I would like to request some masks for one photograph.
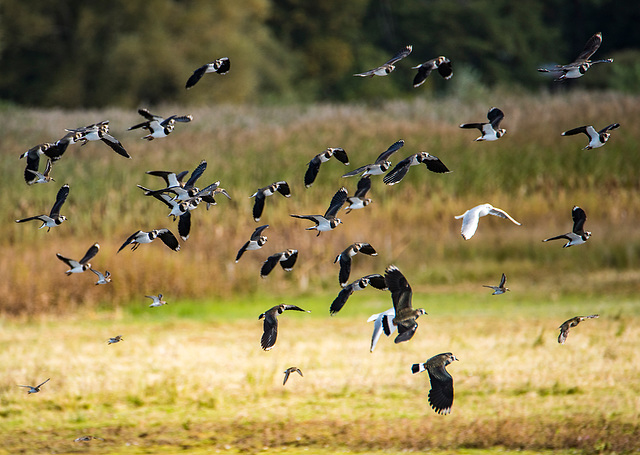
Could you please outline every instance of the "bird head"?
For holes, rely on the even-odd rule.
[[[507,129],[501,128],[496,131],[496,137],[499,138],[505,135],[506,134],[506,130]]]

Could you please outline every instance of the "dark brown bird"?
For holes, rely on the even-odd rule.
[[[599,315],[597,314],[586,316],[577,316],[570,319],[566,321],[560,326],[559,325],[560,333],[558,339],[558,343],[564,344],[567,338],[569,332],[571,328],[577,326],[581,322],[587,319],[599,318]]]
[[[278,323],[277,316],[287,310],[295,310],[309,313],[311,312],[294,305],[282,304],[275,306],[259,315],[259,320],[264,318],[263,330],[264,330],[261,340],[262,349],[266,351],[272,349],[276,342],[277,336]]]
[[[387,286],[384,277],[379,274],[371,274],[358,279],[348,285],[344,286],[332,303],[330,307],[330,314],[333,315],[341,310],[350,296],[356,291],[364,290],[369,285],[370,285],[379,290],[386,290]]]
[[[301,376],[303,376],[303,374],[301,370],[299,368],[295,367],[289,367],[284,371],[284,375],[283,386],[285,385],[291,373],[296,372]]]
[[[450,413],[454,397],[453,379],[446,369],[446,366],[453,362],[458,360],[452,353],[448,352],[439,354],[428,359],[425,363],[412,365],[412,373],[418,373],[427,370],[429,375],[431,386],[428,396],[429,403],[436,413],[446,415]]]
[[[398,343],[410,340],[414,335],[418,326],[416,319],[423,314],[427,314],[425,310],[421,308],[415,310],[412,306],[412,290],[408,282],[404,276],[395,265],[389,265],[385,271],[385,281],[389,290],[391,291],[393,303],[395,311],[395,317],[392,321],[398,328],[399,333],[393,342]]]
[[[340,266],[339,277],[339,282],[342,287],[346,286],[349,279],[351,269],[352,257],[359,253],[361,253],[372,256],[377,256],[377,252],[369,243],[361,242],[357,242],[352,244],[348,247],[335,258],[334,264],[339,261]]]
[[[411,68],[419,70],[414,78],[413,83],[413,87],[416,88],[423,84],[433,70],[437,70],[440,75],[446,80],[451,79],[453,72],[450,60],[442,55]]]

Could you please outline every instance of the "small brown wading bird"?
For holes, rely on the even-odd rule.
[[[564,344],[567,338],[570,329],[576,326],[581,322],[588,319],[598,318],[600,316],[597,314],[586,316],[577,316],[570,319],[566,321],[560,326],[559,325],[560,333],[558,339],[558,343]]]
[[[420,315],[427,314],[425,310],[421,308],[415,310],[412,306],[412,290],[408,282],[404,276],[395,265],[389,265],[385,272],[385,282],[392,295],[392,299],[395,311],[395,316],[392,321],[398,328],[398,336],[394,339],[395,344],[410,340],[414,335],[418,326],[416,320]]]
[[[498,295],[503,294],[507,291],[511,290],[505,286],[506,280],[506,276],[503,272],[500,282],[498,286],[487,285],[483,285],[483,287],[485,287],[493,289],[495,291],[491,294],[493,295]]]
[[[431,387],[428,396],[429,403],[436,413],[446,415],[450,413],[454,397],[453,379],[446,369],[446,366],[453,362],[458,360],[451,352],[436,355],[427,360],[425,363],[412,365],[412,373],[418,373],[427,370],[430,379]]]
[[[301,370],[299,368],[295,367],[289,367],[284,371],[284,375],[283,386],[285,385],[291,373],[296,372],[301,376],[303,376],[303,374]]]
[[[40,384],[34,387],[35,386],[23,385],[19,385],[19,387],[24,387],[29,389],[28,392],[28,394],[36,393],[40,392],[40,387],[42,386],[50,380],[50,378],[49,378]]]
[[[588,59],[599,49],[602,42],[602,33],[599,32],[595,34],[588,40],[583,49],[576,59],[572,63],[565,65],[558,65],[548,68],[539,68],[538,72],[552,73],[555,77],[554,81],[562,81],[566,79],[574,79],[583,76],[591,66],[600,63],[613,63],[613,58],[592,61]]]
[[[385,76],[391,73],[395,68],[395,64],[402,59],[407,57],[412,51],[412,46],[408,45],[393,56],[392,58],[382,65],[373,69],[360,73],[354,74],[354,76],[367,77],[373,77],[374,75],[381,76]]]
[[[278,330],[278,321],[277,316],[287,310],[292,310],[310,313],[311,312],[294,305],[282,304],[275,306],[259,315],[259,320],[264,318],[263,329],[263,334],[261,338],[261,348],[266,351],[272,349],[276,342]]]

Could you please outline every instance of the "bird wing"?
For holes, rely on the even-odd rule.
[[[247,241],[240,249],[237,254],[235,261],[237,263],[242,256],[246,250],[250,243],[250,241]]]
[[[332,316],[341,310],[350,296],[354,293],[354,286],[351,284],[349,284],[340,291],[337,296],[332,303],[329,310]]]
[[[347,283],[349,279],[351,269],[351,265],[352,261],[350,255],[342,253],[339,257],[340,270],[339,271],[339,282],[341,287],[344,287]]]
[[[132,158],[125,149],[119,140],[107,133],[106,133],[101,136],[101,141],[110,147],[114,151],[120,155],[126,158]]]
[[[365,278],[369,281],[369,285],[379,290],[386,290],[388,289],[385,278],[383,275],[379,274],[371,274],[363,277],[364,278]]]
[[[504,286],[506,282],[506,276],[503,272],[502,275],[499,285],[499,288],[505,287]]]
[[[439,158],[434,156],[427,153],[427,154],[423,156],[422,163],[424,163],[429,171],[437,173],[446,173],[451,172],[443,162]]]
[[[178,232],[183,241],[187,240],[190,234],[191,224],[191,213],[188,209],[184,214],[180,215],[178,222]],[[174,249],[171,245],[170,248]]]
[[[371,164],[367,164],[367,165],[362,166],[345,174],[342,175],[343,179],[345,177],[349,177],[357,175],[361,173],[367,169],[370,165]]]
[[[581,207],[575,206],[572,211],[572,218],[574,222],[572,232],[578,235],[584,234],[583,228],[587,218],[585,211]]]
[[[408,172],[412,161],[415,154],[406,158],[401,161],[390,171],[383,177],[383,182],[388,185],[393,185],[400,182]]]
[[[616,129],[620,127],[620,124],[618,123],[613,123],[600,130],[598,133],[601,134],[605,133],[611,130]]]
[[[394,343],[397,344],[403,342],[409,341],[414,335],[418,327],[417,321],[413,320],[408,320],[397,323],[398,332],[398,336],[394,339]]]
[[[407,280],[397,267],[390,265],[385,272],[385,281],[387,288],[391,291],[393,303],[396,315],[400,315],[408,310],[412,310],[412,306],[411,302],[412,296],[412,290]]]
[[[269,225],[267,224],[265,225],[259,226],[259,227],[255,229],[250,238],[250,240],[254,241],[258,241],[262,233],[265,229],[269,227]]]
[[[314,182],[319,172],[321,161],[316,155],[308,164],[308,168],[305,173],[304,180],[305,187],[310,187]]]
[[[349,165],[349,160],[348,156],[346,152],[343,148],[333,148],[332,151],[332,156],[345,165]]]
[[[133,234],[127,238],[127,239],[118,250],[117,253],[118,253],[128,245],[132,243],[136,238],[139,234],[143,232],[143,231],[138,230],[140,231],[137,231]]]
[[[357,184],[357,188],[355,193],[354,196],[358,198],[364,199],[371,187],[371,180],[370,176],[367,175],[360,178]]]
[[[202,77],[206,72],[208,65],[209,64],[206,64],[196,69],[193,73],[188,79],[185,86],[186,89],[189,89],[195,85]]]
[[[43,382],[34,388],[38,389],[39,388],[50,380],[50,378],[49,378]]]
[[[460,128],[469,129],[478,129],[482,132],[483,132],[483,128],[486,123],[466,123],[458,125]]]
[[[178,241],[174,234],[169,230],[165,228],[158,231],[158,236],[166,246],[170,248],[175,251],[180,251],[180,246]]]
[[[445,365],[431,366],[427,360],[427,372],[428,372],[431,384],[431,389],[428,395],[428,400],[431,407],[439,414],[450,414],[454,396],[453,381],[452,377],[446,370],[444,366]]]
[[[328,209],[325,213],[325,218],[335,217],[342,206],[343,206],[347,199],[348,195],[347,188],[343,187],[335,193],[332,199]]]
[[[69,193],[69,185],[65,183],[60,189],[57,194],[56,198],[56,202],[54,204],[52,208],[49,216],[52,218],[56,218],[60,215],[60,210],[67,198]]]
[[[497,130],[499,127],[500,122],[501,122],[504,117],[504,114],[499,108],[493,107],[489,110],[487,116],[492,127]]]
[[[452,77],[453,73],[451,61],[448,58],[444,57],[440,57],[439,59],[438,70],[439,74],[446,80],[450,79]]]
[[[263,350],[268,350],[272,349],[275,344],[277,338],[277,334],[278,322],[275,312],[270,310],[264,314],[263,333],[261,340],[261,346]]]
[[[395,331],[396,327],[391,321],[395,315],[395,310],[392,308],[382,313],[372,315],[366,322],[374,321],[374,328],[371,343],[370,352],[374,352],[373,351],[383,331],[387,337],[388,336]]]
[[[260,276],[263,278],[267,276],[273,269],[277,264],[282,256],[282,252],[271,255],[264,262],[261,268],[260,272]]]
[[[295,305],[287,304],[283,304],[282,307],[283,307],[283,311],[290,310],[300,311],[303,312],[307,312],[309,313],[310,311],[305,310]]]
[[[377,255],[377,251],[368,243],[361,243],[358,252],[364,254],[373,256]]]
[[[411,54],[412,50],[412,45],[408,45],[399,51],[389,60],[383,65],[380,66],[383,66],[392,65]]]
[[[282,195],[286,197],[290,197],[291,194],[289,184],[285,181],[278,181],[280,182],[276,182],[276,188],[278,192]]]
[[[461,233],[462,237],[466,240],[470,239],[474,235],[477,230],[478,225],[479,221],[479,215],[477,207],[472,208],[474,209],[467,210],[464,214],[454,217],[457,219],[462,218],[462,222]]]
[[[508,213],[503,210],[498,208],[492,207],[489,212],[489,214],[503,218],[511,221],[515,224],[517,225],[521,225],[521,223],[520,223],[511,217]]]
[[[578,56],[574,61],[574,63],[582,62],[587,60],[597,51],[600,46],[602,42],[602,34],[599,32],[595,34],[588,40],[580,54]]]
[[[381,163],[385,161],[394,153],[404,146],[405,141],[403,140],[399,140],[393,144],[385,151],[380,154],[376,160],[375,163]]]
[[[100,247],[98,243],[96,243],[90,247],[87,251],[84,256],[79,262],[81,264],[87,264],[99,251]]]
[[[582,126],[571,129],[560,134],[563,136],[569,136],[579,134],[584,134],[591,140],[592,137],[590,133],[589,135],[588,128],[592,129],[594,135],[598,135],[595,131],[592,126],[588,126],[584,125],[586,126]]]
[[[437,67],[435,63],[435,58],[421,64],[411,69],[417,69],[418,71],[416,75],[413,80],[413,87],[416,88],[423,84],[426,80],[432,71]]]
[[[266,196],[264,194],[260,189],[255,194],[255,199],[253,209],[252,211],[253,217],[256,222],[259,221],[262,215],[264,208]]]
[[[543,242],[560,239],[573,240],[567,234],[564,234],[556,236],[550,238],[544,239]]]
[[[291,271],[296,262],[298,255],[298,251],[294,249],[292,253],[291,253],[287,259],[281,260],[279,262],[281,266],[284,270],[288,272]]]
[[[69,258],[65,257],[58,253],[56,253],[56,257],[60,260],[67,264],[70,268],[73,268],[81,266],[79,262]]]
[[[194,170],[191,174],[190,177],[184,186],[185,189],[189,189],[193,187],[198,178],[202,175],[205,170],[207,166],[207,162],[203,159],[199,164]]]

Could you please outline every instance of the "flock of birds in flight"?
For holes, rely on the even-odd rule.
[[[374,326],[370,348],[372,353],[383,332],[388,338],[397,330],[396,343],[409,341],[418,329],[417,319],[427,311],[412,306],[412,289],[402,272],[394,265],[389,265],[383,274],[369,274],[349,283],[352,260],[358,253],[374,256],[378,253],[369,243],[357,242],[350,245],[336,257],[334,263],[339,263],[339,282],[341,289],[328,310],[332,316],[339,312],[353,293],[369,286],[379,290],[390,291],[393,307],[368,319]],[[351,197],[345,187],[340,188],[333,196],[325,213],[308,215],[290,214],[295,218],[311,221],[315,225],[305,228],[320,233],[331,231],[343,222],[337,217],[343,206],[346,212],[365,208],[372,200],[366,197],[371,187],[371,177],[384,174],[383,183],[393,185],[400,183],[411,167],[424,164],[429,171],[442,174],[451,172],[440,159],[426,152],[413,153],[391,168],[390,157],[404,146],[404,141],[399,139],[373,161],[346,173],[342,177],[360,176],[355,193]],[[202,161],[184,182],[188,172],[148,171],[149,175],[161,178],[165,186],[154,190],[138,185],[145,195],[159,200],[170,209],[169,215],[178,220],[178,234],[184,242],[189,238],[191,212],[202,204],[215,205],[218,193],[230,198],[218,181],[200,189],[195,185],[206,169],[207,161]],[[121,143],[109,133],[109,120],[83,127],[67,129],[67,134],[55,142],[38,144],[19,157],[26,158],[25,180],[28,185],[53,182],[52,169],[71,144],[101,141],[122,157],[131,158]],[[412,365],[412,373],[427,371],[431,385],[428,397],[429,404],[438,414],[450,414],[453,402],[453,379],[445,367],[457,359],[450,351],[430,357],[426,362]],[[612,59],[589,60],[601,45],[602,33],[595,33],[573,63],[537,70],[552,73],[557,81],[581,77],[594,64],[612,62]],[[140,108],[138,112],[146,121],[131,126],[129,130],[143,129],[149,133],[142,138],[149,141],[166,137],[173,132],[177,122],[188,123],[193,119],[191,115],[172,115],[165,118]],[[461,234],[464,240],[470,240],[477,231],[480,218],[491,214],[521,225],[505,211],[486,203],[472,208],[454,218],[462,220]],[[278,332],[278,316],[287,311],[309,312],[295,305],[278,304],[258,316],[263,320],[262,349],[269,350],[275,346]],[[180,251],[179,240],[167,227],[148,231],[138,230],[125,240],[118,252],[129,246],[134,250],[159,238],[169,249]],[[463,123],[459,128],[479,130],[481,135],[475,141],[495,141],[505,136],[506,130],[499,127],[505,115],[499,108],[493,107],[487,113],[487,122]],[[95,242],[80,260],[70,259],[58,253],[57,257],[68,266],[67,275],[91,271],[98,276],[97,285],[110,283],[112,274],[93,269],[90,262],[99,252],[100,246]],[[65,184],[59,190],[50,213],[15,220],[19,223],[36,220],[49,230],[62,224],[66,219],[61,210],[70,192],[69,184]],[[587,213],[576,205],[572,210],[573,227],[570,232],[545,239],[544,242],[560,239],[566,240],[564,247],[584,244],[592,234],[584,229]],[[311,159],[304,177],[305,188],[312,187],[322,164],[334,158],[345,165],[350,165],[348,155],[343,148],[328,148]],[[453,76],[451,60],[441,55],[412,68],[418,70],[413,82],[414,88],[422,85],[433,70],[447,80]],[[257,223],[264,212],[266,198],[278,193],[285,197],[292,195],[287,181],[277,181],[256,191],[251,197],[254,201],[252,216]],[[617,122],[598,131],[590,124],[562,132],[564,137],[583,133],[590,139],[585,149],[602,147],[610,137],[610,131],[620,127]],[[269,256],[261,267],[260,276],[264,278],[279,264],[287,272],[292,270],[298,257],[297,249],[288,249]],[[196,70],[186,83],[186,89],[190,89],[207,73],[226,74],[230,69],[230,60],[225,57],[204,65]],[[393,72],[397,63],[412,52],[412,46],[407,46],[382,65],[355,75],[362,77],[385,76]],[[235,259],[236,264],[246,251],[258,250],[265,245],[267,238],[263,233],[270,226],[266,224],[256,228],[248,240],[239,250]],[[572,317],[561,325],[558,343],[564,344],[570,329],[587,319],[597,318],[598,315]],[[498,286],[484,285],[499,295],[508,292],[504,272]],[[159,307],[167,304],[162,294],[145,296],[153,301],[149,307]],[[294,371],[303,376],[298,367],[290,367],[284,373],[283,386]],[[48,379],[37,386],[19,385],[28,389],[29,394],[38,392]],[[108,339],[108,344],[118,343],[124,338],[120,335]],[[43,173],[39,172],[41,155],[47,158]]]

